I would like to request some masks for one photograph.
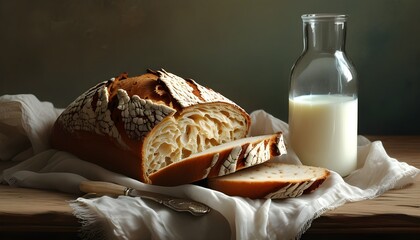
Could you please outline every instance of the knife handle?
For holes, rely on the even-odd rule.
[[[130,189],[126,187],[112,183],[107,182],[95,181],[82,181],[79,187],[82,192],[89,193],[95,193],[101,195],[111,195],[115,196],[120,195],[128,195],[128,193]]]
[[[201,216],[209,212],[210,208],[206,205],[202,203],[187,199],[175,198],[161,194],[153,193],[153,195],[139,196],[140,197],[151,200],[164,205],[172,209],[179,212],[188,212],[196,216]],[[107,182],[95,181],[82,181],[79,186],[81,191],[87,193],[94,193],[98,195],[118,196],[121,195],[129,196],[131,191],[134,189],[112,183]]]

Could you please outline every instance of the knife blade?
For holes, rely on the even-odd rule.
[[[186,212],[190,213],[195,216],[200,216],[204,215],[210,211],[210,207],[204,204],[190,199],[178,198],[173,197],[168,195],[135,189],[119,185],[114,183],[97,181],[82,181],[79,186],[81,191],[87,193],[95,193],[100,195],[117,196],[123,195],[125,196],[138,197],[154,201],[167,207],[178,212]]]

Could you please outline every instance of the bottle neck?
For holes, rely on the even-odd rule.
[[[346,22],[339,19],[333,18],[329,18],[327,19],[303,19],[304,52],[312,51],[333,53],[337,51],[345,52],[346,26]]]

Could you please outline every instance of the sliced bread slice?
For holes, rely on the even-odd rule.
[[[272,158],[286,153],[286,148],[284,144],[282,132],[280,133],[243,138],[207,149],[201,152],[193,154],[186,158],[160,169],[149,176],[152,183],[156,185],[173,186],[182,184],[195,182],[208,177],[215,177],[233,173],[233,172],[256,165],[269,160]]]
[[[328,170],[323,168],[301,165],[286,164],[272,161],[269,161],[228,175],[208,179],[208,186],[212,189],[222,192],[228,195],[245,197],[253,199],[267,198],[278,199],[293,197],[298,197],[304,193],[308,193],[319,187],[330,174]]]

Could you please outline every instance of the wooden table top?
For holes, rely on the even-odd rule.
[[[390,190],[377,198],[353,203],[348,203],[334,210],[328,212],[313,221],[311,228],[303,235],[302,239],[306,239],[340,237],[340,239],[348,239],[356,237],[360,239],[370,239],[378,237],[398,237],[398,239],[417,239],[420,233],[420,177],[417,177],[415,183],[402,189]],[[72,209],[68,206],[68,201],[76,198],[78,196],[49,191],[11,187],[0,185],[0,239],[24,239],[28,238],[57,239],[77,239],[81,224],[72,213]],[[414,166],[420,169],[420,136],[372,136],[368,138],[373,141],[380,140],[390,156]]]
[[[420,176],[417,176],[415,183],[402,189],[397,189],[391,190],[374,199],[351,203],[347,203],[334,210],[327,212],[313,222],[311,227],[304,235],[302,239],[310,239],[310,237],[315,237],[322,238],[326,236],[335,236],[348,239],[354,239],[356,234],[359,240],[361,235],[366,239],[379,238],[385,237],[387,239],[420,239]],[[420,169],[420,136],[372,136],[368,137],[371,141],[381,140],[389,156],[397,159],[402,162],[405,162]]]

